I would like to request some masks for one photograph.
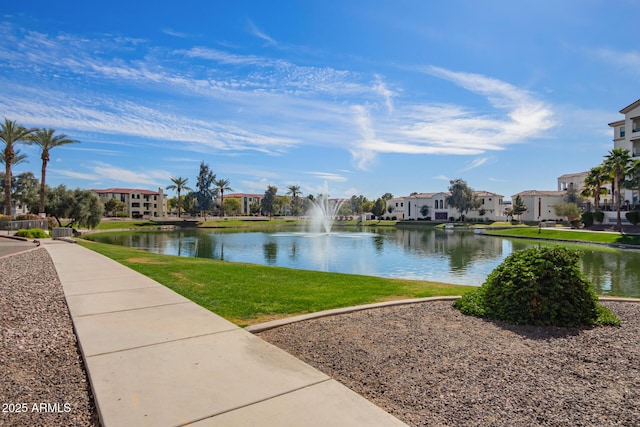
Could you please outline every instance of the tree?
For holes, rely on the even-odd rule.
[[[15,150],[14,157],[12,161],[12,166],[14,166],[23,163],[28,163],[27,157],[29,157],[27,155],[20,152],[20,150]],[[5,156],[4,151],[0,151],[0,163],[1,165],[5,165]]]
[[[568,220],[573,228],[577,227],[581,215],[581,211],[577,204],[570,202],[566,202],[561,204],[553,206],[556,215],[562,217],[567,217]]]
[[[21,143],[28,144],[30,135],[36,130],[32,128],[29,129],[17,124],[15,121],[11,121],[5,118],[5,122],[0,127],[0,141],[4,147],[3,154],[5,166],[5,214],[11,217],[11,193],[12,171],[12,167],[14,163],[16,154],[16,145]]]
[[[511,209],[511,212],[510,212],[512,216],[518,216],[519,221],[520,220],[520,216],[525,212],[527,211],[527,208],[522,199],[520,195],[516,195],[516,197],[513,201]]]
[[[480,202],[471,189],[464,180],[460,179],[450,180],[450,186],[448,190],[450,194],[446,199],[448,205],[458,209],[461,219],[464,220],[464,216],[470,209],[476,209],[480,207]]]
[[[201,161],[200,170],[196,184],[197,192],[195,193],[197,209],[201,212],[205,212],[205,220],[206,218],[206,212],[211,209],[216,194],[212,187],[216,178],[216,176],[210,169],[208,165]]]
[[[350,202],[351,208],[354,214],[358,215],[362,213],[363,211],[363,205],[367,200],[367,198],[362,195],[358,196],[354,195],[350,198]]]
[[[384,194],[381,197],[385,202],[393,198],[393,195],[390,193],[388,192]]]
[[[107,213],[110,212],[117,214],[124,211],[126,207],[126,204],[120,200],[119,200],[115,198],[110,199],[104,203],[104,208]]]
[[[277,190],[277,186],[269,186],[265,192],[264,196],[262,200],[262,210],[263,214],[267,214],[271,218],[274,212],[274,203],[276,198]]]
[[[29,207],[29,212],[33,213],[37,213],[39,182],[32,172],[25,172],[14,176],[13,175],[11,182],[12,203],[17,204],[18,202],[23,205]],[[0,173],[0,201],[0,207],[4,208],[4,173]]]
[[[633,161],[629,152],[630,151],[620,148],[613,148],[605,157],[603,167],[613,178],[614,197],[617,215],[616,229],[622,232],[621,213],[621,193],[620,191],[623,183],[633,167]]]
[[[228,179],[224,179],[220,178],[222,179],[214,180],[214,184],[219,192],[221,197],[221,201],[220,205],[221,209],[221,216],[224,216],[224,192],[227,191],[233,191],[233,189],[229,186],[230,182],[230,180]]]
[[[172,184],[166,187],[167,190],[175,190],[177,193],[178,201],[177,205],[178,209],[178,216],[180,219],[181,213],[181,193],[183,190],[190,191],[192,189],[187,186],[188,178],[176,177],[171,177]]]
[[[302,194],[300,187],[296,185],[291,185],[287,187],[287,192],[286,194],[292,196],[292,213],[298,217],[302,211],[299,198]]]
[[[384,215],[386,208],[386,201],[381,197],[376,200],[374,204],[373,208],[371,212],[375,217],[379,218]]]
[[[47,192],[46,213],[55,218],[61,228],[62,226],[62,219],[66,218],[70,220],[66,227],[72,227],[75,225],[84,226],[90,228],[95,228],[100,222],[104,208],[97,195],[92,191],[79,189],[71,190],[67,189],[63,184]]]
[[[624,187],[638,192],[640,196],[640,161],[637,160],[633,160],[629,171],[629,175],[625,183]],[[636,198],[635,200],[636,206],[640,201],[640,197]],[[638,209],[635,206],[634,209]]]
[[[27,156],[26,154],[22,154],[19,150],[15,150],[15,154],[12,161],[12,166],[23,163],[28,163]],[[1,178],[0,187],[1,191],[0,198],[0,206],[2,206],[4,212],[4,204],[5,192],[4,190],[6,182],[5,181],[5,173],[0,173]],[[10,190],[12,195],[15,195],[18,183],[16,177],[12,177],[11,182],[11,186]],[[4,151],[0,151],[0,164],[4,165],[5,163]]]
[[[586,197],[593,197],[595,210],[599,210],[600,200],[600,196],[607,190],[603,188],[603,184],[607,181],[609,177],[602,165],[591,168],[584,181],[584,187],[581,194]]]
[[[236,215],[239,211],[240,213],[241,205],[241,201],[240,199],[235,197],[231,197],[226,199],[223,204],[224,206],[224,211],[231,215]]]
[[[41,169],[40,194],[39,205],[39,213],[45,213],[46,173],[47,164],[50,160],[50,150],[60,146],[80,142],[69,138],[64,134],[54,135],[55,131],[54,129],[36,129],[28,139],[41,148],[41,158],[42,162]]]

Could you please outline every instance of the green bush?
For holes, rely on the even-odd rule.
[[[33,228],[35,229],[22,229],[18,230],[15,234],[15,236],[29,238],[48,238],[49,236],[44,230],[37,228]]]
[[[590,227],[594,222],[594,217],[593,213],[589,211],[586,211],[581,214],[581,221],[584,225],[586,227]]]
[[[640,221],[640,211],[630,211],[625,214],[625,215],[628,221],[634,225],[637,225]]]
[[[600,325],[606,324],[619,325],[621,321],[609,309],[598,304],[597,297],[578,266],[579,252],[561,247],[546,247],[544,248],[532,248],[513,253],[489,275],[485,283],[475,291],[466,294],[454,303],[455,307],[465,314],[505,321],[510,323],[540,326],[565,326],[570,327]]]
[[[595,221],[601,224],[604,220],[604,217],[605,215],[603,211],[596,211],[592,213]]]

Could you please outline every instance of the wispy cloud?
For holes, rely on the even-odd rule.
[[[361,138],[351,149],[359,167],[365,169],[378,153],[477,155],[494,150],[503,150],[509,145],[540,136],[556,125],[551,107],[528,92],[505,82],[482,75],[450,71],[439,67],[431,66],[423,70],[426,74],[447,80],[476,94],[486,97],[492,108],[490,112],[477,112],[460,105],[428,103],[398,106],[390,117],[372,116],[372,109],[363,107],[353,108],[355,125],[360,129]]]
[[[186,38],[189,36],[185,33],[179,32],[174,30],[170,28],[165,28],[161,31],[165,34],[176,37],[181,38]]]
[[[341,175],[333,173],[327,172],[306,172],[306,174],[311,175],[323,180],[337,182],[343,182],[347,181],[347,178]]]
[[[449,181],[452,179],[444,175],[438,175],[433,178],[439,180]]]
[[[248,25],[251,33],[257,37],[268,43],[266,44],[273,45],[277,45],[277,43],[274,39],[269,36],[256,26],[254,22],[248,18],[247,23]]]
[[[469,163],[463,168],[462,167],[461,171],[467,171],[478,167],[483,165],[484,164],[488,161],[488,157],[481,157],[473,160]]]
[[[629,69],[637,72],[640,68],[640,51],[624,51],[606,48],[602,48],[591,51],[597,57],[605,62]]]

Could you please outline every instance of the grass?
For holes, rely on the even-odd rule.
[[[239,325],[244,326],[284,317],[342,307],[400,299],[439,296],[462,295],[476,287],[445,284],[436,282],[390,279],[356,275],[299,270],[197,258],[191,258],[154,254],[140,250],[119,246],[80,240],[81,245],[104,255],[138,272],[155,280],[198,304]]]
[[[486,231],[486,235],[491,235],[507,237],[517,237],[537,239],[545,239],[565,241],[572,241],[589,243],[608,244],[640,245],[640,236],[636,235],[627,235],[618,233],[588,232],[575,231],[556,229],[539,229],[536,227],[522,228],[503,230]]]
[[[96,230],[103,230],[126,229],[130,229],[150,227],[156,227],[159,225],[150,221],[140,220],[121,220],[116,221],[102,221],[96,228]]]

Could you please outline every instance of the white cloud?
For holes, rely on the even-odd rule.
[[[315,176],[315,177],[328,181],[339,182],[343,182],[347,181],[347,178],[341,175],[335,174],[336,173],[324,172],[306,172],[306,174]]]
[[[640,67],[640,51],[622,51],[614,49],[609,49],[603,48],[592,51],[598,58],[608,63],[617,65],[631,70],[636,72]]]
[[[478,167],[483,165],[484,164],[488,161],[488,157],[481,157],[473,160],[462,169],[460,170],[463,171],[467,171]]]
[[[276,41],[261,30],[249,19],[247,20],[249,27],[249,28],[252,34],[261,39],[267,42],[267,44],[272,45],[277,45]]]
[[[444,175],[438,175],[433,178],[439,180],[449,181],[451,180],[450,178]]]
[[[351,150],[359,168],[364,169],[375,159],[377,153],[479,155],[487,151],[502,150],[512,144],[525,141],[530,138],[539,137],[555,125],[550,106],[538,100],[531,94],[510,84],[482,75],[456,72],[437,67],[428,67],[425,72],[433,76],[448,80],[457,85],[487,98],[492,108],[490,113],[477,112],[458,105],[427,103],[396,106],[391,117],[373,116],[372,109],[359,106],[353,107],[354,117],[353,122],[360,132],[360,139],[352,145]]]

